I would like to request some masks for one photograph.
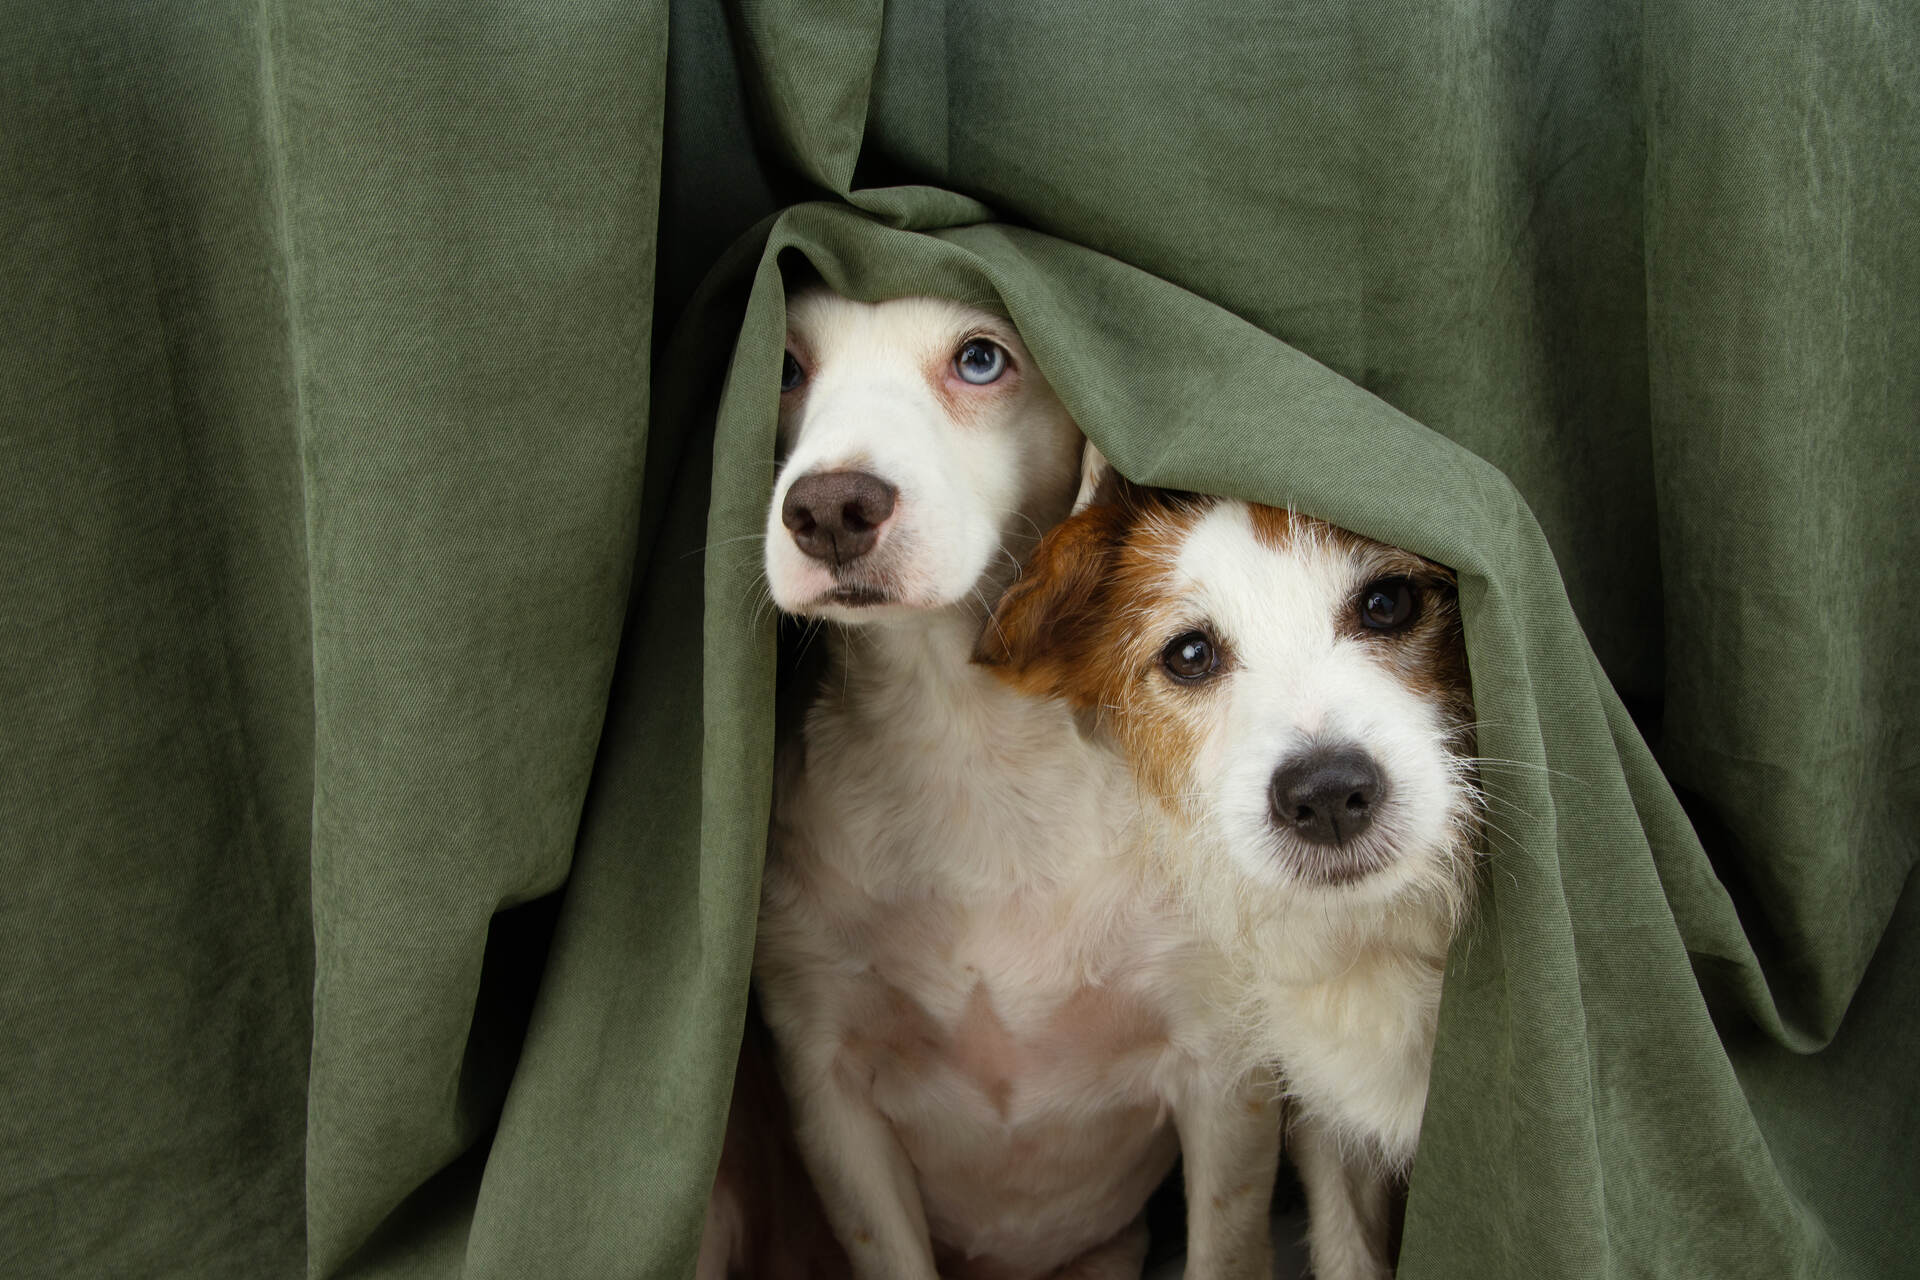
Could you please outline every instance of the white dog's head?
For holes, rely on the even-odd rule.
[[[977,658],[1029,693],[1063,697],[1096,718],[1167,810],[1210,834],[1242,877],[1278,889],[1357,902],[1384,902],[1421,888],[1458,902],[1478,828],[1471,748],[1472,703],[1452,572],[1422,558],[1280,509],[1132,486],[1110,475],[1093,502],[1048,536],[981,636]]]
[[[907,298],[865,305],[816,287],[791,298],[778,430],[784,458],[767,517],[766,570],[774,602],[788,613],[857,624],[970,603],[984,609],[1043,531],[1066,513],[1082,438],[1039,371],[1009,321],[970,307],[932,298]]]

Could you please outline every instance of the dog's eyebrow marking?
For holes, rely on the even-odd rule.
[[[1275,551],[1284,551],[1291,545],[1298,530],[1298,523],[1294,514],[1290,510],[1257,504],[1248,504],[1248,512],[1254,536],[1262,546]]]

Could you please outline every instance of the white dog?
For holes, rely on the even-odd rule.
[[[1270,1086],[1218,1064],[1219,1020],[1198,988],[1214,972],[1144,853],[1134,783],[1111,752],[1085,741],[1062,703],[1020,695],[969,660],[990,604],[1042,530],[1068,514],[1081,436],[1005,319],[929,298],[860,305],[818,288],[792,299],[779,425],[785,460],[769,508],[765,562],[774,600],[787,613],[828,621],[829,663],[800,740],[780,762],[754,969],[805,1161],[856,1275],[874,1280],[1138,1277],[1146,1245],[1140,1210],[1184,1148],[1189,1191],[1189,1276],[1267,1276],[1271,1267],[1266,1215],[1278,1139],[1278,1106]]]
[[[1298,1108],[1292,1141],[1309,1197],[1311,1257],[1321,1280],[1356,1280],[1390,1273],[1389,1189],[1412,1161],[1421,1127],[1445,954],[1470,900],[1479,808],[1471,757],[1472,707],[1452,573],[1423,559],[1283,510],[1135,487],[1109,473],[1093,503],[1050,535],[981,638],[981,656],[1019,689],[1065,699],[1099,719],[1146,788],[1160,797],[1172,829],[1166,847],[1198,919],[1239,961],[1234,1002],[1248,1053],[1277,1065]]]

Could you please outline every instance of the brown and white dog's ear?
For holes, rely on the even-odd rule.
[[[1104,589],[1115,558],[1119,555],[1131,518],[1124,504],[1102,503],[1081,510],[1046,534],[1022,575],[1002,595],[977,642],[973,658],[1022,691],[1038,696],[1063,696],[1079,702],[1093,694],[1078,687],[1102,618]]]

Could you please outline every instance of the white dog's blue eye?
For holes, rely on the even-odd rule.
[[[973,338],[964,344],[954,358],[955,371],[962,380],[975,385],[989,384],[997,380],[1004,374],[1009,361],[1008,352],[998,344],[984,338]]]
[[[784,393],[795,389],[805,380],[805,373],[798,361],[790,351],[784,355],[780,390]]]

